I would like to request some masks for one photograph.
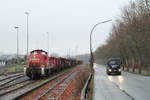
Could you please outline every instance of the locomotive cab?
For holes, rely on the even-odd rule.
[[[42,50],[34,50],[36,51],[32,51],[29,56],[28,59],[28,66],[31,67],[38,67],[47,66],[48,57],[47,52],[46,52]]]
[[[45,75],[45,71],[48,66],[48,56],[47,52],[46,52],[42,50],[35,50],[31,51],[29,56],[28,57],[28,64],[26,68],[24,68],[24,73],[29,77],[32,79],[36,79],[35,78],[40,76],[43,75],[44,76]]]

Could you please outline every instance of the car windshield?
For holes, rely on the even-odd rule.
[[[110,61],[109,64],[112,65],[120,65],[121,64],[120,61],[115,60],[117,61],[114,60],[112,61]]]

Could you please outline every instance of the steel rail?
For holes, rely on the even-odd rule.
[[[13,92],[18,90],[27,86],[35,83],[35,81],[31,81],[27,82],[27,83],[22,85],[22,86],[15,88],[11,90],[7,90],[7,91],[0,94],[0,97],[5,96],[5,95]]]
[[[24,75],[18,75],[16,78],[14,75],[14,79],[12,76],[12,80],[10,77],[9,79],[11,80],[8,80],[8,81],[1,84],[0,83],[0,87],[1,87],[11,82],[20,78],[25,77]]]
[[[59,99],[63,94],[64,92],[70,84],[74,78],[77,74],[79,72],[75,72],[72,74],[68,76],[70,77],[66,77],[68,78],[61,83],[63,84],[60,83],[56,90],[54,90],[50,91],[50,93],[47,99],[45,100],[51,100],[51,99],[55,100],[59,100]]]
[[[0,86],[0,90],[8,88],[22,83],[28,81],[30,79],[28,79],[18,82],[15,83],[15,82],[12,84],[1,87]]]
[[[43,98],[41,97],[43,97],[48,93],[51,91],[60,84],[68,78],[73,72],[70,73],[59,80],[57,80],[57,82],[51,86],[49,87],[44,91],[42,91],[44,92],[40,94],[42,95],[40,95],[36,98],[33,100],[39,100]]]
[[[13,98],[12,100],[19,100],[23,98],[32,92],[42,87],[48,83],[66,74],[66,72],[70,71],[72,68],[69,68],[69,69],[62,72],[58,73],[54,76],[49,79],[45,82],[41,84],[37,85],[31,89]],[[33,97],[32,100],[34,100]]]
[[[0,82],[14,77],[21,75],[23,75],[23,73],[15,75],[13,75],[9,76],[5,78],[0,79]]]

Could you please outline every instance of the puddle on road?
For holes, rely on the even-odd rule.
[[[122,87],[115,83],[112,76],[108,76],[108,80],[112,83],[124,93],[132,99],[130,100],[135,100],[135,98],[126,92]],[[123,83],[124,80],[122,76],[118,76],[117,78],[118,78],[119,83]]]

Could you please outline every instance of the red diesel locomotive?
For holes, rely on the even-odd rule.
[[[24,68],[24,74],[28,76],[29,78],[33,79],[37,79],[41,76],[47,76],[51,74],[55,74],[57,72],[69,67],[73,66],[77,64],[75,60],[67,59],[63,58],[49,57],[48,58],[48,53],[46,51],[42,50],[35,50],[31,51],[29,56],[28,57],[28,63],[27,67]],[[80,63],[79,61],[78,65]]]

